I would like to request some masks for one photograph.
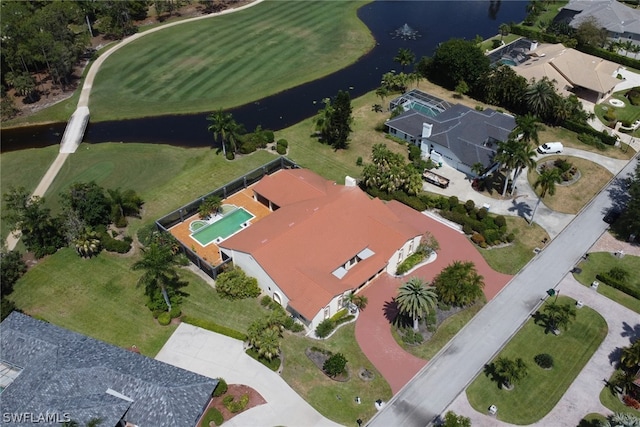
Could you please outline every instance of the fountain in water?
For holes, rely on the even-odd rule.
[[[414,40],[418,37],[421,37],[417,30],[415,30],[406,23],[391,33],[393,39],[398,37],[404,40]]]

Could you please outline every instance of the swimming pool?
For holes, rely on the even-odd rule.
[[[514,60],[505,58],[502,58],[499,62],[504,65],[512,66],[516,66],[517,64]]]
[[[203,246],[205,246],[215,241],[218,243],[241,230],[246,222],[255,216],[243,208],[239,208],[228,213],[220,219],[208,225],[203,227],[192,233],[191,237]]]

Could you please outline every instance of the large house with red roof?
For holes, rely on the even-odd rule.
[[[329,318],[346,305],[345,297],[352,291],[358,291],[384,272],[394,274],[398,264],[416,251],[428,227],[427,218],[420,213],[396,201],[385,202],[371,198],[351,181],[351,185],[339,185],[305,169],[285,169],[271,175],[266,175],[252,188],[254,199],[269,208],[272,213],[220,243],[219,247],[223,259],[230,259],[250,276],[256,277],[262,290],[282,305],[313,330],[323,319]]]

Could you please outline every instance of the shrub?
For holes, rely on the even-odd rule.
[[[639,401],[628,395],[624,395],[626,396],[623,396],[623,403],[627,406],[636,409],[640,410],[640,401]]]
[[[423,337],[421,333],[417,332],[412,329],[407,329],[402,336],[402,341],[407,344],[413,344],[411,345],[419,344],[423,342]]]
[[[515,237],[514,233],[511,233],[507,235],[506,239],[508,243],[512,243],[515,239]]]
[[[224,420],[222,413],[216,408],[213,407],[208,409],[203,418],[201,425],[205,426],[209,426],[211,422],[214,422],[217,427],[223,424]]]
[[[347,310],[345,307],[334,314],[331,318],[331,319],[334,323],[339,321],[341,319],[347,315]]]
[[[283,146],[285,149],[288,148],[288,141],[285,139],[279,139],[276,144],[278,146]]]
[[[335,328],[335,323],[330,319],[326,319],[319,323],[315,330],[315,335],[320,338],[324,338],[331,334],[331,333]]]
[[[457,196],[450,196],[448,200],[449,200],[449,209],[451,210],[455,209],[456,205],[457,207],[459,203],[459,200]]]
[[[639,291],[616,279],[612,277],[607,273],[604,273],[596,275],[596,279],[599,281],[619,290],[637,299],[640,299],[640,291]]]
[[[233,402],[234,398],[232,395],[228,395],[223,398],[223,403],[228,409],[228,405],[232,402]]]
[[[235,159],[235,155],[234,152],[230,151],[227,151],[226,154],[226,159],[229,160],[233,160]]]
[[[506,226],[506,220],[504,216],[500,215],[499,215],[494,218],[494,222],[497,227],[501,228]]]
[[[472,226],[468,223],[465,223],[463,226],[463,232],[468,235],[469,235],[473,234],[473,230]]]
[[[486,208],[480,208],[476,213],[476,218],[481,221],[482,220],[487,216],[488,212]]]
[[[218,333],[243,341],[247,341],[247,336],[243,333],[227,327],[219,325],[214,322],[204,319],[194,318],[194,317],[186,315],[182,317],[182,321],[189,324]]]
[[[172,307],[169,313],[171,318],[171,319],[178,318],[181,316],[182,312],[181,313],[181,308],[177,305],[172,305]]]
[[[271,130],[267,130],[269,129],[262,131],[262,136],[264,140],[268,143],[272,143],[274,141],[275,137],[274,132]]]
[[[270,296],[266,295],[261,298],[260,303],[262,307],[266,307],[269,306],[272,300],[272,299]]]
[[[630,273],[623,268],[619,267],[613,267],[610,271],[609,269],[608,275],[612,278],[622,283],[626,283],[626,281]]]
[[[226,393],[228,389],[228,385],[225,380],[224,378],[218,377],[217,380],[218,380],[218,384],[214,390],[212,394],[212,397],[217,397],[221,396]]]
[[[277,145],[276,148],[276,152],[280,155],[285,155],[287,150],[287,148],[283,146],[279,145]]]
[[[169,325],[171,321],[171,317],[169,312],[164,312],[160,314],[157,319],[159,324],[163,326],[165,326]]]
[[[233,300],[248,298],[255,298],[260,295],[261,292],[257,282],[257,279],[246,275],[242,269],[236,267],[218,275],[216,281],[216,289],[222,298],[227,298]]]
[[[356,161],[356,165],[358,166],[362,166],[363,162],[363,160],[361,156],[359,156]]]
[[[131,249],[131,245],[132,241],[131,237],[127,236],[122,240],[117,240],[112,237],[105,231],[99,231],[99,238],[102,246],[106,251],[111,252],[122,253],[120,254],[127,253]]]
[[[335,322],[336,326],[346,323],[354,319],[356,317],[353,315],[349,315],[342,317],[342,318]]]
[[[332,378],[344,372],[346,366],[347,360],[342,353],[335,353],[326,360],[323,365],[323,371]]]
[[[483,243],[485,243],[485,237],[481,234],[476,232],[472,235],[471,239],[475,244],[480,245]]]
[[[403,274],[410,270],[419,263],[424,260],[425,256],[424,252],[416,252],[408,257],[397,267],[396,274],[399,275]]]
[[[539,366],[544,369],[549,369],[553,367],[554,363],[553,357],[550,355],[546,353],[542,353],[535,356],[534,359],[535,363]]]
[[[475,207],[475,202],[472,200],[467,200],[464,206],[467,212],[472,212]]]
[[[245,409],[249,401],[249,395],[245,393],[239,400],[235,401],[233,396],[228,395],[223,398],[223,403],[226,408],[232,413],[236,413],[240,412]]]

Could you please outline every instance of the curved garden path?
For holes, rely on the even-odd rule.
[[[445,267],[452,262],[457,260],[473,262],[486,283],[484,291],[487,300],[491,299],[508,283],[512,276],[496,272],[488,264],[464,234],[430,217],[431,226],[429,230],[439,242],[441,247],[435,261],[419,268],[403,278],[398,278],[385,274],[379,278],[362,292],[368,299],[368,305],[360,314],[356,324],[356,338],[361,349],[390,385],[394,395],[428,362],[404,351],[396,342],[391,334],[390,320],[388,320],[387,304],[391,302],[396,295],[398,287],[412,275],[430,281]]]

